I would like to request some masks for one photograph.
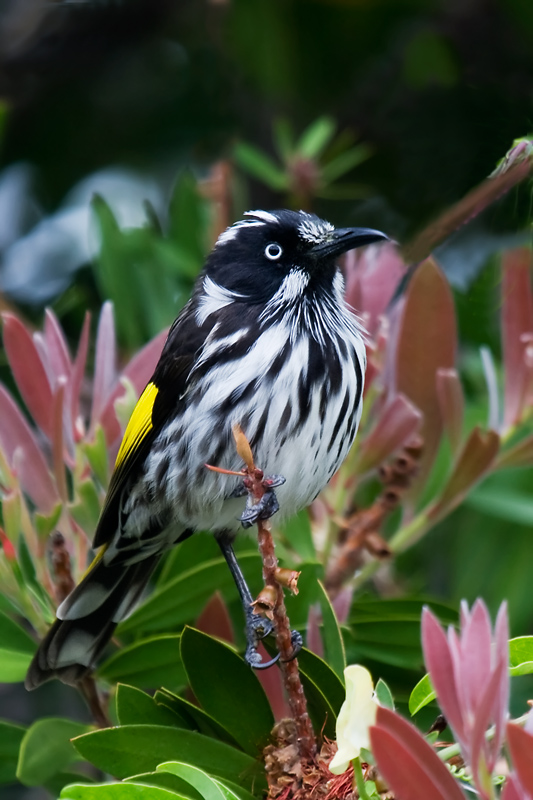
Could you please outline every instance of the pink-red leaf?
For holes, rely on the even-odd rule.
[[[91,317],[90,312],[86,311],[85,317],[77,351],[74,361],[72,372],[70,391],[71,415],[74,428],[73,432],[74,440],[77,441],[82,435],[82,430],[78,430],[78,418],[80,414],[80,395],[85,369],[88,351],[90,328],[90,321]]]
[[[440,706],[456,736],[464,742],[464,734],[462,711],[456,689],[454,677],[454,666],[447,638],[439,623],[428,608],[424,608],[422,615],[422,644],[425,664],[427,669]]]
[[[7,391],[4,386],[0,385],[0,444],[11,464],[16,461],[19,477],[22,487],[41,512],[50,513],[58,502],[59,497],[43,455],[38,445],[34,434],[12,398]]]
[[[36,346],[30,333],[19,319],[11,313],[5,313],[3,317],[4,323],[3,339],[6,352],[13,375],[26,406],[40,428],[47,436],[51,437],[53,398],[50,384],[47,373]]]
[[[72,366],[67,344],[63,331],[55,315],[52,310],[47,308],[45,314],[44,334],[50,367],[55,377],[58,378],[62,376],[69,378],[72,370]]]
[[[117,379],[116,368],[116,339],[112,305],[109,301],[102,306],[97,333],[93,390],[93,398],[91,420],[92,431],[100,420],[100,416],[108,401]]]
[[[380,706],[377,712],[376,725],[370,728],[371,749],[376,759],[379,770],[399,800],[464,800],[464,796],[454,778],[430,746],[413,726],[393,711]]]
[[[471,433],[462,450],[450,476],[439,498],[428,514],[433,518],[438,517],[459,505],[466,495],[483,476],[493,464],[498,452],[500,439],[497,433],[491,430],[484,432],[477,426]]]
[[[405,396],[399,394],[386,403],[370,434],[366,438],[360,448],[360,453],[357,468],[358,474],[374,468],[380,464],[396,450],[408,441],[420,428],[422,415]]]
[[[418,267],[410,282],[398,326],[393,378],[395,389],[407,396],[423,415],[421,434],[424,442],[424,449],[420,463],[420,479],[415,482],[415,492],[422,489],[428,471],[434,460],[442,434],[443,424],[437,389],[437,373],[439,369],[453,369],[457,344],[456,324],[453,298],[447,280],[435,262],[430,257]]]
[[[366,326],[371,334],[375,333],[380,315],[384,314],[400,281],[406,272],[406,267],[396,245],[389,243],[374,245],[347,253],[345,261],[346,287],[346,299],[349,305],[358,313],[363,315]]]
[[[528,388],[529,374],[525,360],[526,342],[522,339],[523,335],[533,333],[533,295],[531,287],[531,274],[532,252],[529,248],[519,248],[505,252],[503,260],[502,311],[502,326],[503,356],[505,371],[504,414],[504,429],[511,427],[521,420]]]
[[[121,374],[130,380],[139,396],[152,375],[167,337],[168,331],[163,331],[143,347],[130,361]],[[108,399],[99,420],[104,430],[107,442],[110,446],[121,437],[121,429],[115,413],[114,405],[116,401],[125,391],[124,386],[118,382]]]
[[[513,763],[515,770],[524,789],[531,795],[533,795],[533,735],[527,732],[517,725],[512,723],[508,723],[507,728],[507,740]]]
[[[529,793],[525,794],[516,776],[510,775],[506,780],[504,788],[501,796],[501,800],[530,800],[531,796]]]
[[[462,430],[464,411],[464,397],[462,387],[456,370],[441,368],[437,370],[437,395],[441,414],[445,430],[449,438],[453,454],[457,453],[460,443]]]

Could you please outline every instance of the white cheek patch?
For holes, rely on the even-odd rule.
[[[198,302],[198,307],[196,311],[196,321],[199,326],[203,325],[209,316],[231,303],[244,298],[245,296],[239,293],[230,291],[212,280],[209,276],[205,276],[203,282],[204,293],[200,298]]]

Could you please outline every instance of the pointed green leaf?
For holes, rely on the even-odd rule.
[[[237,742],[227,729],[205,711],[187,700],[163,688],[155,693],[154,698],[156,703],[170,710],[183,720],[182,727],[199,732],[211,738],[218,739],[236,748],[239,746]]]
[[[26,730],[23,726],[17,725],[6,721],[0,720],[0,784],[8,784],[16,781],[16,771],[18,760],[20,746]]]
[[[330,141],[334,134],[336,129],[336,122],[330,117],[322,116],[309,125],[300,137],[295,149],[300,156],[307,159],[317,159]]]
[[[324,735],[331,739],[335,739],[335,731],[336,715],[329,701],[318,687],[306,674],[301,668],[300,675],[305,694],[307,701],[308,712],[314,728],[315,732],[323,732]]]
[[[120,683],[117,687],[116,698],[116,711],[118,720],[120,725],[137,724],[145,724],[168,725],[180,727],[186,727],[181,718],[167,708],[154,702],[154,698],[137,688]]]
[[[73,737],[88,730],[88,726],[71,720],[59,718],[44,718],[37,721],[27,729],[21,744],[17,768],[17,777],[20,782],[28,786],[36,786],[43,783],[73,762],[79,760],[79,756],[69,740]]]
[[[69,506],[70,513],[79,526],[89,535],[93,534],[96,528],[100,514],[101,508],[101,501],[97,490],[93,480],[90,478],[79,483],[76,488],[76,501]]]
[[[509,645],[510,667],[510,673],[512,676],[529,674],[533,672],[533,636],[522,636],[510,640]]]
[[[346,666],[346,657],[344,645],[339,623],[337,619],[329,597],[324,586],[320,580],[318,581],[319,593],[319,600],[322,613],[322,618],[323,622],[321,630],[325,654],[325,660],[337,675],[341,681],[344,681],[344,670]]]
[[[108,682],[126,681],[131,685],[139,687],[152,688],[162,685],[178,688],[183,686],[187,683],[186,674],[180,657],[180,635],[153,636],[136,642],[123,648],[108,659],[99,667],[98,672],[99,676]]]
[[[34,516],[36,532],[41,540],[46,540],[47,538],[57,526],[63,507],[62,503],[58,502],[50,514],[47,514],[36,512]]]
[[[243,142],[235,144],[234,151],[234,157],[239,166],[251,175],[264,183],[274,190],[281,191],[288,189],[288,179],[284,172],[277,165],[267,154],[253,146]]]
[[[192,628],[186,627],[183,632],[181,643],[181,654],[193,693],[205,711],[226,728],[246,752],[255,755],[263,749],[267,742],[274,723],[274,718],[266,695],[256,675],[235,651],[218,640]]]
[[[93,442],[82,442],[80,446],[90,464],[91,468],[103,487],[107,487],[109,480],[109,456],[104,431],[102,426],[98,424],[95,429]]]
[[[152,772],[144,773],[125,779],[126,783],[142,784],[159,787],[172,791],[179,795],[183,795],[188,800],[203,800],[202,795],[198,792],[192,786],[182,779],[170,773],[158,772]]]
[[[283,526],[281,534],[287,541],[289,547],[293,549],[302,560],[311,562],[316,560],[316,552],[312,537],[310,520],[308,510],[304,509],[289,519]]]
[[[159,764],[174,759],[177,752],[186,763],[191,763],[217,777],[233,780],[237,777],[245,787],[259,791],[267,786],[260,762],[231,746],[193,731],[154,725],[127,725],[93,732],[78,737],[72,742],[79,753],[105,772],[121,779],[138,773],[154,771]]]
[[[380,705],[390,709],[394,711],[394,702],[392,694],[389,687],[385,681],[380,678],[377,683],[375,690],[375,694]]]
[[[129,783],[124,783],[88,785],[84,784],[76,784],[65,787],[62,791],[60,796],[61,800],[188,800],[184,795],[179,795],[168,789],[160,787]]]
[[[327,163],[322,166],[321,171],[322,178],[328,182],[332,182],[361,164],[372,155],[372,149],[366,145],[361,144],[340,154]]]
[[[120,624],[117,633],[134,630],[143,631],[173,630],[187,622],[194,620],[200,613],[212,594],[217,590],[221,591],[226,599],[237,597],[237,590],[224,558],[218,558],[199,565],[181,574],[158,589],[126,620]],[[261,557],[255,553],[246,553],[239,557],[240,566],[253,592],[255,587],[259,588],[262,571]]]
[[[298,660],[301,671],[305,673],[313,682],[327,699],[333,709],[335,715],[337,715],[345,699],[345,689],[344,684],[339,677],[324,660],[306,648],[303,648],[298,655]]]
[[[158,770],[171,773],[182,778],[195,788],[202,796],[206,800],[228,800],[228,796],[220,787],[215,780],[206,773],[195,766],[179,762],[166,762],[158,766]]]
[[[409,710],[412,715],[416,714],[419,710],[428,704],[436,698],[436,695],[432,687],[430,679],[427,673],[416,685],[412,691],[409,700]]]

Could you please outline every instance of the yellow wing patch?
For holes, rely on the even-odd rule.
[[[151,382],[146,387],[138,401],[129,420],[116,460],[115,467],[116,468],[123,464],[130,455],[134,452],[145,437],[153,427],[152,420],[152,414],[154,403],[159,391],[155,384]]]

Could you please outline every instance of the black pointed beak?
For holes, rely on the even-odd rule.
[[[381,241],[387,241],[390,239],[383,233],[374,229],[364,228],[346,228],[344,229],[335,229],[332,234],[330,239],[315,246],[312,250],[313,255],[320,259],[325,258],[334,258],[349,250]]]

